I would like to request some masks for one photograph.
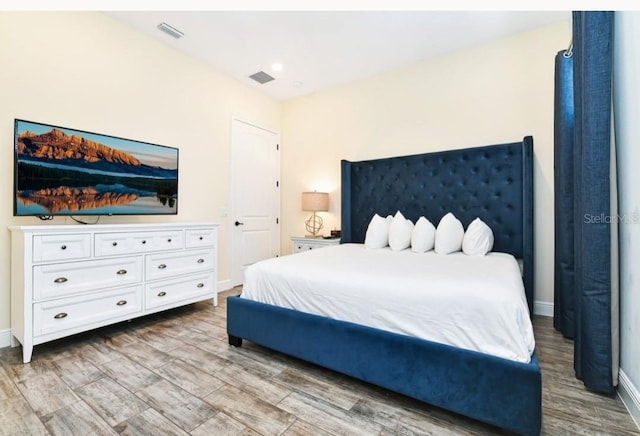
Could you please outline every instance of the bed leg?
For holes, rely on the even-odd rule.
[[[237,337],[232,335],[228,335],[228,341],[229,345],[231,345],[235,347],[240,347],[242,344],[242,338]]]

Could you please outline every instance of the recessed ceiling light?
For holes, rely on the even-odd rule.
[[[278,72],[283,70],[283,65],[279,63],[273,63],[271,66],[272,70],[276,72]]]

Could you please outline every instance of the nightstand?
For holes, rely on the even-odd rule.
[[[336,245],[340,244],[340,238],[325,239],[321,238],[292,237],[291,236],[292,248],[292,252],[297,253],[329,246]]]

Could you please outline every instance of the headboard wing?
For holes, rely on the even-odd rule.
[[[382,216],[393,215],[398,210],[415,222],[422,214],[436,226],[441,218],[448,212],[452,212],[466,228],[473,219],[479,217],[490,226],[494,234],[494,251],[506,252],[523,259],[525,286],[530,309],[533,305],[533,139],[529,135],[521,142],[355,162],[342,160],[342,242],[363,243],[370,218],[376,213]]]

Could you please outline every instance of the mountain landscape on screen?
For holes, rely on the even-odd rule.
[[[54,128],[50,132],[38,135],[29,131],[19,134],[17,152],[21,161],[46,162],[55,162],[61,165],[77,169],[84,169],[92,171],[105,171],[124,174],[134,174],[146,177],[175,178],[177,174],[177,169],[172,170],[149,166],[141,163],[139,159],[130,154],[84,138],[76,135],[67,135],[60,130]]]

